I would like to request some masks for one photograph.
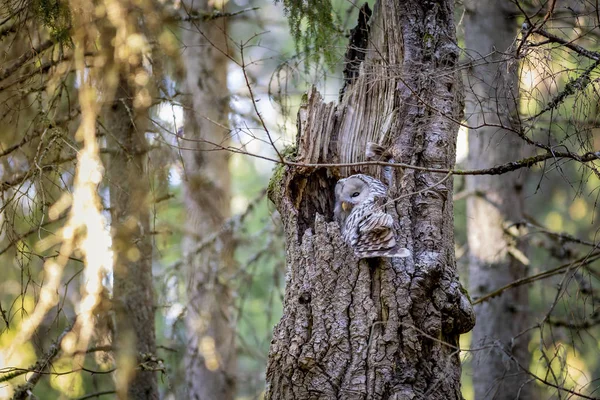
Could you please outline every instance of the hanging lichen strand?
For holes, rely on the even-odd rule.
[[[303,52],[306,58],[307,64],[313,63],[317,63],[322,55],[328,66],[333,67],[336,60],[336,54],[332,39],[340,34],[341,30],[336,24],[333,17],[335,14],[331,2],[327,0],[275,0],[282,3],[290,26],[290,31],[296,44],[296,50],[298,53]]]

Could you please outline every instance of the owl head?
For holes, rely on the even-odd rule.
[[[371,193],[371,187],[367,176],[361,174],[357,174],[344,179],[339,180],[336,185],[335,191],[336,201],[336,210],[338,206],[343,213],[350,213],[354,207],[368,199]]]
[[[335,203],[334,216],[343,231],[345,228],[345,223],[346,219],[354,208],[358,205],[363,203],[374,196],[385,196],[388,188],[380,181],[370,176],[362,174],[356,174],[346,178],[342,179],[337,182],[335,190]]]

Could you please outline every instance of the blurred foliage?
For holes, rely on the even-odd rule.
[[[32,0],[31,8],[34,14],[41,22],[44,26],[48,28],[51,36],[56,42],[68,45],[72,45],[70,34],[72,21],[71,20],[71,13],[68,1],[62,0]]]
[[[524,193],[527,214],[524,221],[512,221],[524,224],[527,233],[517,239],[528,244],[527,258],[531,262],[526,276],[533,276],[563,265],[570,266],[562,272],[529,284],[529,307],[517,311],[527,313],[530,319],[532,336],[529,345],[531,360],[530,371],[551,383],[594,396],[600,375],[599,350],[600,321],[598,315],[600,308],[600,273],[597,260],[584,268],[573,261],[591,254],[598,248],[600,227],[598,211],[598,200],[600,184],[599,163],[595,161],[586,165],[570,161],[556,159],[517,173],[527,177]],[[519,75],[520,81],[519,116],[526,136],[532,140],[558,150],[566,149],[581,154],[600,149],[600,127],[598,72],[594,69],[588,78],[584,78],[574,89],[574,84],[595,63],[564,48],[547,44],[523,50],[528,56],[520,58]],[[468,194],[455,203],[455,229],[458,267],[463,285],[468,283],[468,251],[466,239],[466,203]],[[558,35],[571,39],[593,51],[600,49],[597,32],[587,35],[579,35],[576,27],[570,27],[568,20],[575,15],[567,13],[560,28],[550,22],[545,28]],[[472,367],[468,351],[463,357],[464,362],[462,391],[466,400],[473,399],[470,371]],[[536,380],[537,396],[541,399],[561,398],[556,389]],[[595,25],[595,15],[582,13],[574,25]],[[469,348],[470,334],[461,337],[461,348]],[[455,178],[455,186],[463,190],[462,178]],[[459,25],[458,29],[460,45],[463,28]],[[529,38],[534,42],[543,42],[543,38]],[[541,115],[537,114],[550,107],[554,108]]]

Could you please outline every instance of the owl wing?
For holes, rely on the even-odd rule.
[[[350,243],[354,250],[356,255],[361,258],[378,257],[405,257],[411,254],[407,249],[398,249],[396,239],[396,229],[397,225],[393,217],[385,211],[386,207],[387,198],[376,198],[371,201],[364,203],[361,207],[359,218],[354,219],[356,224],[352,230]]]
[[[395,247],[395,233],[393,229],[393,218],[388,214],[379,210],[372,210],[363,217],[358,223],[354,246],[355,250],[359,252],[378,249],[389,249]]]

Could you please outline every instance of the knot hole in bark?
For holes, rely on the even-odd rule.
[[[311,299],[311,295],[310,292],[304,292],[299,296],[298,301],[299,303],[303,305],[310,303]]]

